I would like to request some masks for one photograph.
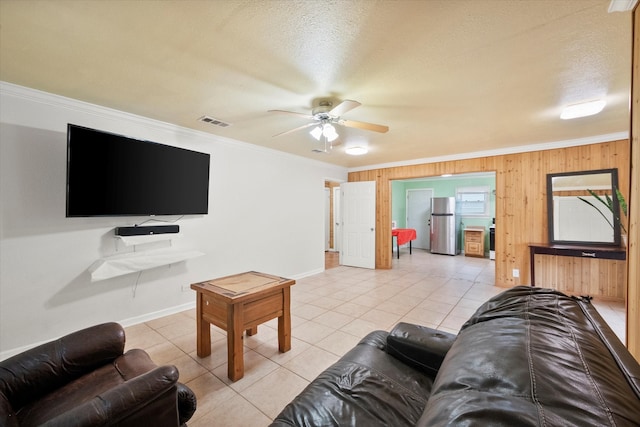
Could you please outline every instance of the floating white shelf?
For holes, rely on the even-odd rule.
[[[160,241],[174,240],[174,238],[178,238],[183,235],[179,233],[169,233],[167,234],[141,235],[133,236],[116,236],[119,240],[123,242],[125,246],[132,246]]]
[[[163,249],[126,253],[103,258],[95,262],[89,269],[92,282],[111,278],[141,271],[164,265],[168,265],[204,255],[204,253],[194,250],[181,250],[169,248]]]

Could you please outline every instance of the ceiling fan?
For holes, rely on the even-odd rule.
[[[268,112],[284,113],[304,118],[312,121],[312,122],[278,134],[274,135],[274,137],[285,135],[312,126],[317,126],[310,133],[318,140],[323,136],[331,141],[339,136],[332,125],[335,124],[343,126],[378,132],[385,133],[389,130],[388,126],[358,121],[343,119],[342,115],[361,105],[361,103],[353,100],[344,100],[334,106],[334,100],[330,98],[321,98],[314,101],[311,115],[302,113],[282,110],[269,110]]]

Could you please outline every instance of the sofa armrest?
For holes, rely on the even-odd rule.
[[[137,426],[144,425],[153,425],[154,427],[175,426],[179,425],[178,403],[176,386],[179,374],[177,368],[171,365],[165,365],[129,380],[96,396],[90,400],[48,420],[45,425],[49,427],[84,427],[99,425]]]
[[[38,346],[0,362],[0,391],[7,396],[13,408],[19,408],[39,398],[96,368],[112,361],[123,353],[125,342],[125,336],[123,328],[118,323],[106,323],[87,328],[64,336],[56,340]]]
[[[441,365],[443,360],[454,341],[457,335],[455,335],[423,326],[401,322],[394,327],[387,337],[387,352],[404,363],[431,376],[435,377]]]

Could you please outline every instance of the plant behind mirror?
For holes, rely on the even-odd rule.
[[[618,223],[622,231],[625,233],[627,232],[625,226],[619,215],[616,215],[616,211],[614,208],[614,200],[606,193],[604,199],[590,189],[586,190],[597,200],[605,206],[612,213],[614,221]],[[614,188],[616,196],[616,200],[619,204],[620,210],[626,218],[627,214],[627,205],[624,197],[618,188]],[[611,227],[615,229],[614,223],[612,223],[606,215],[591,202],[581,197],[577,198],[591,206],[599,212]]]

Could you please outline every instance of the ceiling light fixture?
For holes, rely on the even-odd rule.
[[[570,105],[564,108],[560,116],[561,119],[571,119],[589,116],[596,114],[602,111],[606,103],[604,100],[594,100],[596,101],[591,101],[575,104]]]
[[[618,12],[624,12],[633,10],[637,1],[638,0],[611,0],[608,10],[609,13]]]
[[[366,147],[360,146],[353,146],[345,149],[345,152],[350,155],[363,155],[367,153],[368,153],[368,149]]]

